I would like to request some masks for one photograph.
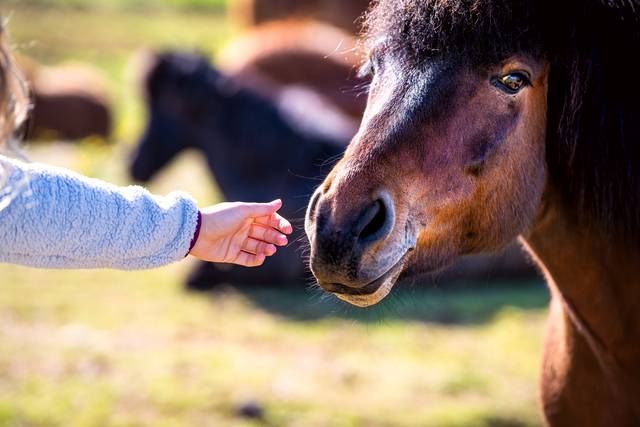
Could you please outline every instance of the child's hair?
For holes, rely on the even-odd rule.
[[[20,152],[17,145],[21,135],[19,135],[27,118],[29,110],[29,94],[27,84],[14,63],[6,35],[5,22],[4,18],[0,15],[0,155],[5,154],[20,156]],[[28,182],[28,177],[24,174],[18,177],[11,178],[13,170],[6,162],[0,161],[0,212],[19,195]]]
[[[0,151],[5,150],[13,144],[18,136],[17,133],[27,117],[29,106],[29,101],[27,85],[21,73],[14,63],[6,35],[5,21],[0,15]]]

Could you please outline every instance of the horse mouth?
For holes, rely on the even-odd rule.
[[[368,307],[376,304],[383,300],[389,294],[402,272],[409,254],[412,251],[409,251],[402,256],[398,262],[377,279],[361,288],[353,288],[343,285],[338,284],[330,285],[328,290],[338,298],[352,305],[362,308]]]

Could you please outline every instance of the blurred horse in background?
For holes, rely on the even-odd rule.
[[[282,21],[268,24],[249,31],[229,43],[218,56],[225,73],[221,75],[200,56],[172,53],[148,56],[143,67],[145,94],[149,115],[148,126],[140,142],[130,170],[135,180],[147,181],[184,148],[191,147],[202,151],[226,200],[267,200],[276,194],[285,201],[283,213],[300,219],[314,180],[324,177],[326,161],[340,154],[355,133],[366,104],[366,96],[358,96],[358,92],[363,92],[370,79],[356,76],[355,67],[359,60],[355,53],[355,42],[352,36],[332,26],[310,21]],[[204,263],[187,280],[191,289],[207,289],[224,282],[241,285],[267,283],[283,284],[304,282],[306,268],[294,244],[262,268],[260,273],[234,267],[228,269]],[[218,95],[203,100],[202,95],[192,98],[186,95],[185,88],[200,87]],[[184,112],[188,109],[202,111],[203,116],[197,124]],[[220,137],[213,136],[218,126]],[[170,106],[181,105],[181,110]]]
[[[184,53],[166,53],[155,56],[144,81],[150,120],[134,155],[130,170],[132,177],[139,181],[146,181],[184,148],[195,148],[204,155],[219,187],[226,200],[245,200],[266,201],[276,195],[284,200],[283,215],[292,218],[301,218],[313,188],[326,173],[330,162],[339,156],[353,134],[339,135],[325,130],[334,128],[330,115],[323,115],[321,104],[317,113],[322,119],[322,125],[315,128],[303,125],[287,111],[260,93],[243,85],[238,79],[224,75],[211,66],[205,57]],[[241,285],[302,283],[305,279],[305,267],[299,252],[299,244],[293,243],[258,270],[202,263],[188,280],[188,287],[192,289],[209,289],[221,283],[229,283]],[[304,103],[307,109],[314,106]]]
[[[246,32],[233,40],[224,47],[218,56],[217,63],[226,73],[235,76],[247,84],[273,98],[278,98],[281,90],[292,87],[302,87],[312,91],[339,110],[359,123],[366,106],[366,97],[364,90],[369,82],[369,77],[358,77],[356,67],[361,61],[354,37],[338,28],[318,22],[305,20],[284,20],[265,24]]]
[[[29,122],[26,132],[26,138],[33,140],[58,140],[71,141],[94,137],[98,137],[108,141],[112,127],[112,107],[107,88],[107,83],[101,74],[93,68],[83,64],[66,64],[55,66],[42,66],[25,57],[20,57],[19,62],[30,86],[33,105]]]
[[[254,26],[267,22],[290,18],[310,18],[337,26],[354,34],[359,30],[358,19],[369,7],[371,0],[236,0],[229,3],[231,8],[231,15],[240,23],[245,26]]]

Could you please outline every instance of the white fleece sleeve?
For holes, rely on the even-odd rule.
[[[26,183],[9,203],[0,204],[0,262],[13,263],[42,268],[92,268],[147,269],[169,264],[186,256],[197,225],[198,209],[192,198],[184,193],[172,193],[165,197],[157,197],[139,186],[118,187],[96,179],[91,179],[63,169],[37,164],[29,164],[0,156],[0,173],[6,175],[0,193],[0,203],[21,181]]]

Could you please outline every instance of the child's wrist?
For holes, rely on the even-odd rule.
[[[189,255],[195,246],[199,237],[201,229],[202,223],[202,213],[199,209],[197,212],[197,219],[195,231],[193,235],[187,255]]]

